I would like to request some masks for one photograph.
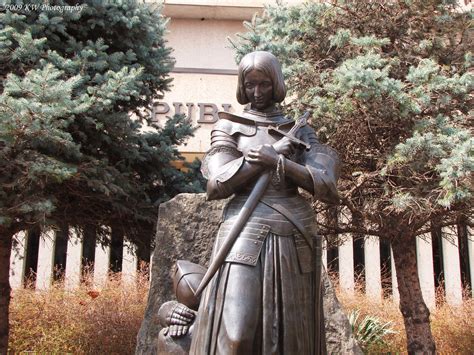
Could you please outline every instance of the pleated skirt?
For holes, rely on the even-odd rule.
[[[317,317],[322,307],[315,293],[315,272],[302,273],[299,267],[295,244],[292,236],[280,236],[270,233],[266,239],[256,267],[235,263],[225,263],[206,289],[202,297],[193,333],[190,354],[197,355],[263,354],[310,355],[322,353],[320,344],[324,344],[324,328],[320,326],[324,317]]]

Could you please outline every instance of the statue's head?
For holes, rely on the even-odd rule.
[[[239,65],[238,72],[238,78],[237,99],[240,104],[244,105],[250,102],[251,108],[261,111],[273,106],[276,103],[283,101],[286,95],[286,89],[280,64],[277,58],[269,52],[261,51],[256,51],[248,54],[243,57]]]

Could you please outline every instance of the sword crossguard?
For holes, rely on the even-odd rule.
[[[281,135],[288,138],[290,141],[298,145],[303,147],[307,150],[310,150],[311,146],[307,143],[299,139],[298,139],[292,135],[277,128],[273,126],[269,126],[268,129],[268,131],[272,131]]]
[[[294,136],[299,129],[307,124],[307,120],[309,116],[310,113],[307,111],[297,120],[296,120],[295,124],[290,130],[288,133]]]
[[[298,130],[307,124],[307,119],[309,116],[309,112],[307,112],[297,120],[296,121],[293,127],[287,132],[285,132],[274,126],[269,126],[268,129],[269,132],[272,131],[281,135],[288,138],[289,140],[298,145],[303,147],[307,150],[310,150],[311,146],[307,143],[295,137],[296,134]]]

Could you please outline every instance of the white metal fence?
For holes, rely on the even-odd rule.
[[[443,279],[446,301],[453,306],[462,303],[464,288],[470,288],[471,292],[467,297],[473,297],[472,286],[474,282],[474,242],[472,238],[472,231],[468,230],[467,237],[463,246],[465,253],[460,257],[459,239],[455,237],[445,238],[438,238],[436,255],[433,254],[433,237],[429,235],[417,238],[418,271],[422,290],[425,301],[430,308],[435,307],[435,295],[437,280]],[[340,287],[346,292],[354,292],[358,278],[363,274],[362,281],[367,295],[380,300],[389,288],[394,301],[398,299],[396,276],[389,246],[386,246],[386,256],[382,255],[382,245],[378,238],[370,237],[356,242],[352,236],[348,235],[343,238],[344,243],[332,249],[323,249],[323,264],[338,273]],[[37,262],[33,266],[37,289],[47,289],[55,278],[55,257],[59,245],[56,232],[42,233],[39,243],[33,253],[38,253],[31,259]],[[66,288],[75,288],[81,281],[81,275],[84,265],[83,256],[85,252],[84,242],[77,237],[74,231],[70,229],[65,250],[65,266],[63,273]],[[25,278],[30,272],[27,268],[27,256],[28,234],[20,233],[17,237],[18,242],[11,256],[10,281],[13,288],[23,287]],[[111,267],[111,246],[95,245],[93,272],[94,285],[99,288],[104,285]],[[125,241],[120,247],[121,260],[118,269],[122,271],[122,278],[132,282],[136,277],[138,264],[133,245]],[[363,257],[358,253],[363,250]],[[463,259],[464,268],[460,265]]]

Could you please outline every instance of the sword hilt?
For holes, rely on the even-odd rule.
[[[309,116],[309,112],[307,111],[297,120],[296,120],[295,124],[290,130],[288,133],[290,135],[295,136],[297,131],[302,127],[306,125],[307,124],[307,120]]]
[[[273,131],[287,138],[294,143],[303,146],[306,150],[310,150],[311,146],[307,143],[295,137],[298,130],[307,124],[307,119],[309,116],[309,112],[307,112],[302,116],[296,120],[294,126],[287,132],[285,132],[273,126],[269,126],[268,129],[269,131]]]

